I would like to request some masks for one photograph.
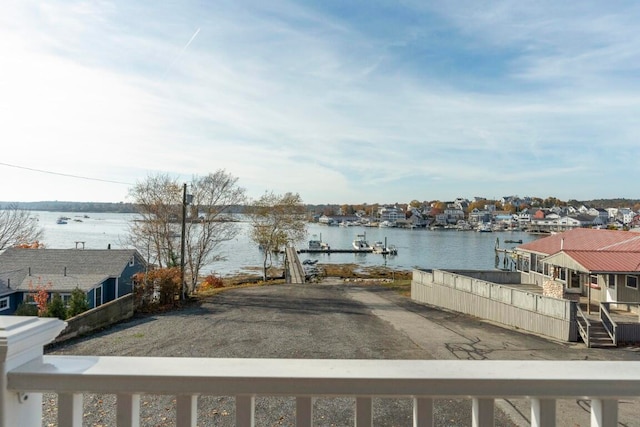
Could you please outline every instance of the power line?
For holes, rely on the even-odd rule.
[[[0,162],[0,165],[14,168],[32,171],[49,174],[87,180],[126,185],[130,186],[135,184],[118,181],[102,179],[83,176],[63,173],[46,170],[22,166]]]

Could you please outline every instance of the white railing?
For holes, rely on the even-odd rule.
[[[480,427],[494,425],[494,400],[501,398],[526,398],[531,400],[531,426],[553,426],[556,422],[556,399],[591,399],[591,426],[615,427],[618,419],[618,400],[640,397],[640,362],[576,361],[455,361],[433,360],[221,359],[193,358],[163,358],[68,356],[42,356],[42,345],[54,338],[65,323],[51,319],[16,320],[13,324],[0,323],[0,360],[3,371],[0,380],[0,427],[34,427],[42,424],[42,392],[58,393],[59,426],[82,427],[82,393],[113,394],[117,396],[116,417],[119,426],[140,426],[140,394],[176,395],[176,420],[179,427],[196,425],[198,395],[234,396],[236,403],[236,426],[254,426],[256,396],[291,396],[296,398],[296,426],[311,426],[313,421],[313,398],[344,396],[355,399],[355,426],[373,426],[372,399],[378,397],[412,397],[414,404],[414,426],[432,426],[434,417],[433,403],[436,398],[469,398],[473,400],[472,425]]]

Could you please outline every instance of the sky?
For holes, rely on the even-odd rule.
[[[638,198],[636,178],[640,156],[640,3],[633,1],[467,1],[389,0],[346,1],[226,0],[162,2],[148,0],[80,1],[4,0],[0,17],[0,191],[1,201],[63,201],[127,202],[130,188],[152,175],[168,174],[183,182],[221,169],[236,177],[251,199],[266,193],[298,192],[305,203],[387,203],[512,195],[584,200],[600,198]]]

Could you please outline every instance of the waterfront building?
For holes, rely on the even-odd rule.
[[[640,302],[640,233],[625,231],[578,228],[543,238],[515,247],[516,269],[524,274],[524,280],[541,286],[546,282],[552,280],[563,285],[564,289],[578,293],[583,296],[589,296],[593,302],[609,302],[613,301]]]
[[[133,249],[110,249],[102,250],[80,249],[33,249],[9,248],[0,254],[0,314],[13,314],[21,302],[34,303],[33,296],[38,287],[44,288],[50,296],[57,292],[65,302],[77,287],[86,294],[89,308],[94,308],[133,292],[133,275],[146,270],[146,264],[140,253]]]

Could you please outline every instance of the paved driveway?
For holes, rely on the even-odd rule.
[[[536,336],[525,335],[488,324],[454,313],[436,310],[413,302],[381,288],[346,285],[335,279],[327,279],[320,284],[268,286],[227,291],[198,305],[167,314],[136,318],[92,337],[67,344],[50,351],[59,354],[74,354],[187,357],[398,359],[595,359],[638,360],[639,354],[629,350],[605,350],[586,349],[582,345],[553,342]],[[259,426],[294,426],[294,400],[286,398],[260,398],[257,402],[256,419]],[[349,399],[318,399],[315,405],[315,426],[353,426],[353,402]],[[207,397],[199,398],[199,425],[232,426],[234,422],[232,397]],[[375,426],[411,426],[411,401],[404,400],[375,400]],[[172,397],[143,396],[141,413],[143,425],[154,426],[174,425]],[[442,400],[436,403],[437,426],[470,426],[470,401]],[[85,396],[86,425],[113,425],[113,396]],[[496,426],[528,425],[528,403],[523,401],[500,401]],[[568,401],[559,403],[559,426],[587,426],[589,418],[587,402]],[[628,426],[640,426],[635,413],[624,408],[639,405],[621,405],[621,420]],[[45,396],[50,401],[44,426],[53,421],[55,414],[55,397]]]

